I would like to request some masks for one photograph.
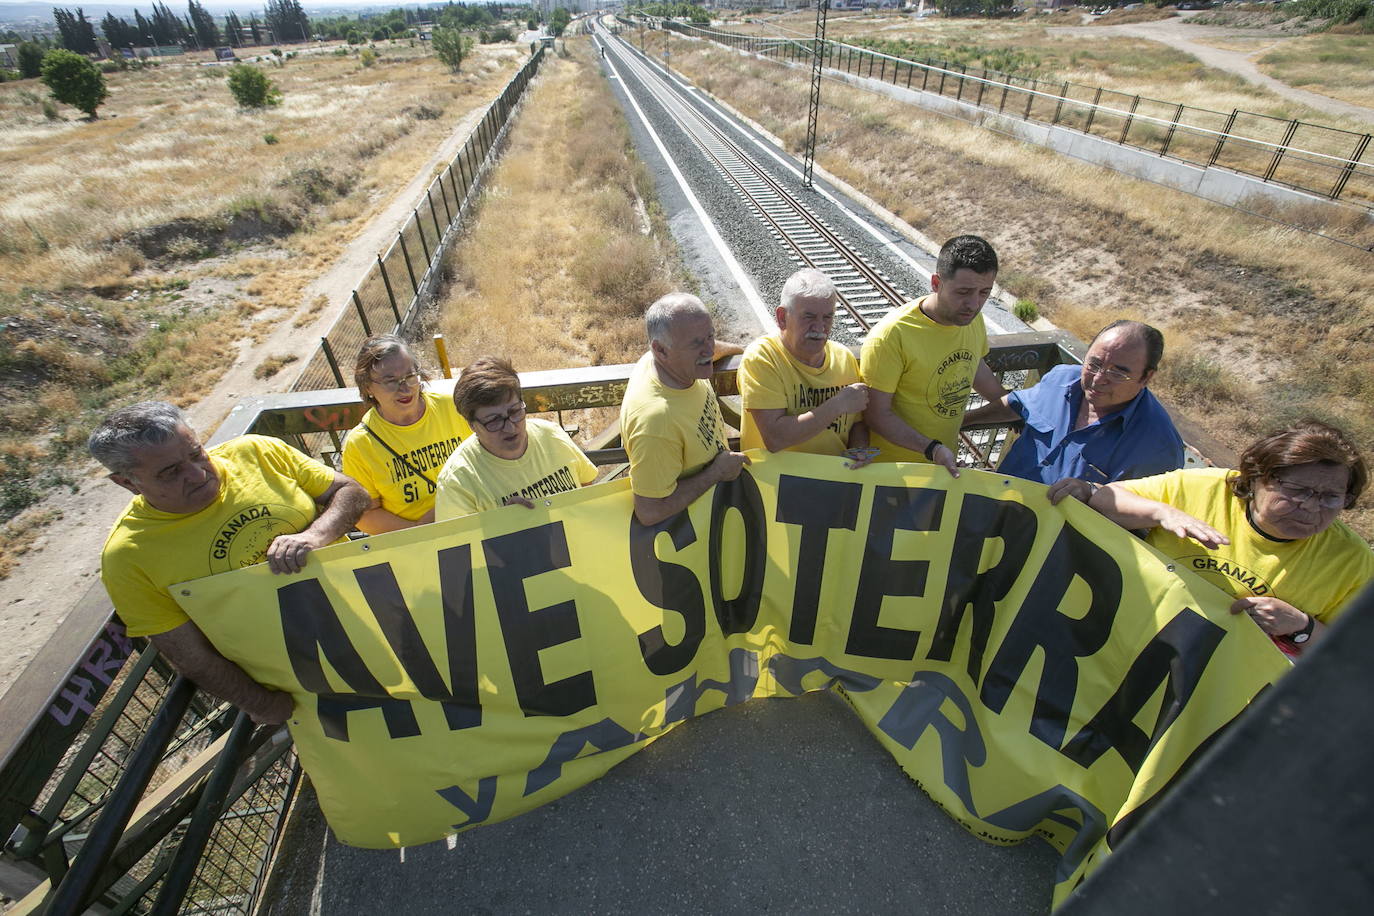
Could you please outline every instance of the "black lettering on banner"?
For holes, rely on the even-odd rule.
[[[420,634],[390,565],[381,564],[356,570],[354,574],[360,589],[394,653],[422,696],[440,702],[450,729],[468,728],[481,724],[481,712],[477,695],[475,631],[471,585],[471,546],[465,544],[438,552],[443,615],[452,689],[445,684]]]
[[[883,598],[888,595],[924,597],[929,565],[929,560],[893,560],[891,556],[896,530],[938,531],[947,491],[934,489],[878,486],[875,492],[845,653],[873,658],[914,659],[921,632],[878,625]]]
[[[1115,748],[1133,772],[1138,772],[1150,750],[1185,707],[1213,654],[1225,635],[1225,629],[1186,607],[1153,637],[1132,664],[1119,688],[1100,710],[1063,748],[1062,754],[1086,768],[1094,764],[1107,749]],[[1165,686],[1161,708],[1151,733],[1146,734],[1133,720],[1158,689],[1162,682]]]
[[[723,634],[745,633],[751,630],[756,620],[762,598],[767,538],[767,522],[758,485],[746,468],[735,480],[720,483],[715,486],[712,502],[709,543],[709,579],[714,610]],[[733,509],[741,514],[744,534],[744,567],[740,591],[734,598],[725,599],[723,595],[722,568],[720,542],[727,513]]]
[[[420,730],[410,702],[392,698],[368,668],[349,639],[318,579],[308,579],[278,588],[279,610],[288,657],[297,680],[309,691],[317,695],[317,713],[325,736],[348,742],[348,713],[369,709],[381,709],[389,735],[393,739],[418,735]],[[352,695],[336,695],[323,672],[321,654],[344,681]]]
[[[859,484],[781,475],[778,482],[776,522],[801,526],[799,549],[794,575],[795,581],[791,624],[788,639],[791,644],[813,644],[821,588],[830,531],[834,529],[855,530],[863,487]]]
[[[967,671],[974,684],[980,681],[983,656],[989,640],[996,613],[995,604],[1004,599],[1021,573],[1034,542],[1038,524],[1036,512],[1018,503],[968,493],[963,500],[954,540],[939,621],[933,633],[927,659],[951,661],[967,608],[972,605],[971,635],[968,644]],[[978,568],[985,541],[1000,537],[1003,544],[1002,556],[995,566],[979,575]]]
[[[1037,648],[1042,650],[1043,664],[1029,732],[1056,750],[1061,747],[1076,693],[1078,674],[1077,658],[1091,656],[1105,646],[1122,597],[1122,574],[1113,557],[1073,527],[1064,525],[986,674],[980,696],[986,708],[1000,713]],[[1090,588],[1091,600],[1087,612],[1077,619],[1060,612],[1060,606],[1075,578],[1081,578]]]
[[[529,796],[553,783],[561,776],[564,764],[588,755],[584,753],[588,745],[600,752],[615,750],[643,740],[645,736],[639,733],[631,734],[612,719],[604,718],[598,722],[563,733],[554,740],[544,761],[527,772],[524,796]]]
[[[583,671],[552,683],[545,682],[539,657],[540,650],[581,638],[575,601],[570,600],[530,611],[523,580],[570,565],[564,525],[558,521],[482,541],[492,589],[519,703],[526,716],[546,715],[567,716],[597,703],[592,671]]]
[[[940,746],[943,781],[975,816],[977,811],[969,782],[969,766],[982,767],[987,761],[987,747],[971,702],[951,678],[936,671],[918,671],[878,722],[878,727],[896,743],[911,751],[926,733],[933,730]],[[960,728],[942,710],[947,701],[958,710],[964,727]]]
[[[705,633],[705,603],[699,579],[690,567],[661,560],[656,554],[655,545],[658,533],[667,532],[675,550],[680,551],[696,542],[696,535],[687,511],[683,511],[652,526],[644,526],[631,511],[628,543],[633,577],[640,594],[653,606],[681,614],[685,623],[682,641],[672,646],[666,642],[662,626],[658,625],[638,636],[641,653],[648,669],[656,675],[669,675],[684,669],[694,659]]]

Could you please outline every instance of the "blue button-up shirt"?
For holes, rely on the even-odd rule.
[[[1146,388],[1124,407],[1078,430],[1072,429],[1083,399],[1080,366],[1063,364],[1050,370],[1035,387],[1009,393],[1007,402],[1025,421],[1024,431],[1007,452],[998,470],[1003,473],[1048,484],[1070,476],[1099,484],[1154,475],[1181,468],[1184,462],[1183,443],[1166,410]]]

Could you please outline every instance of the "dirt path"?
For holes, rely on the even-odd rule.
[[[128,494],[107,481],[92,462],[75,492],[55,493],[30,511],[58,511],[62,515],[37,539],[24,561],[0,586],[0,696],[6,690],[88,589],[98,581],[100,550],[115,518],[128,502]],[[483,107],[466,114],[410,183],[396,192],[362,227],[331,268],[306,287],[295,310],[272,315],[277,328],[260,343],[241,339],[237,356],[216,386],[186,412],[196,430],[207,439],[242,396],[286,391],[295,375],[285,371],[267,380],[255,378],[254,371],[265,357],[295,354],[299,360],[291,365],[304,365],[331,324],[348,304],[350,292],[379,254],[392,241],[440,166],[452,160],[484,113]],[[312,314],[312,305],[322,295],[329,304],[307,324],[297,327],[296,318]]]
[[[1374,109],[1291,86],[1261,72],[1252,58],[1269,50],[1269,46],[1247,53],[1223,49],[1204,44],[1200,40],[1242,37],[1252,38],[1267,33],[1262,30],[1187,24],[1188,14],[1180,18],[1109,26],[1055,27],[1046,30],[1051,33],[1085,36],[1119,35],[1157,41],[1192,55],[1208,66],[1234,73],[1247,81],[1264,87],[1279,95],[1329,114],[1353,118],[1374,125]]]

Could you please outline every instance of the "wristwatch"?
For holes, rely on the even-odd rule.
[[[1314,630],[1315,622],[1315,618],[1311,614],[1307,615],[1307,622],[1303,629],[1290,635],[1291,641],[1296,644],[1303,644],[1309,640]]]

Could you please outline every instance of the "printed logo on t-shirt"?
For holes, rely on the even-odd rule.
[[[1205,555],[1183,557],[1183,561],[1187,567],[1230,593],[1238,595],[1261,596],[1270,594],[1271,586],[1255,573],[1231,560]]]
[[[966,349],[958,349],[948,354],[940,363],[932,374],[927,389],[927,400],[936,414],[947,419],[961,418],[966,407],[977,361],[972,352]]]
[[[696,431],[703,448],[709,451],[719,451],[725,449],[726,445],[717,434],[721,424],[719,409],[715,395],[711,393],[706,397],[702,412],[699,418]]]
[[[392,484],[414,476],[416,471],[423,473],[441,468],[454,450],[460,443],[461,439],[454,437],[449,439],[432,442],[411,451],[402,458],[393,456],[390,461],[389,468]],[[430,485],[430,493],[434,491],[434,485]]]
[[[578,483],[569,467],[565,465],[557,471],[503,498],[502,503],[507,502],[513,495],[531,499],[577,489]]]
[[[789,400],[789,416],[795,416],[819,406],[842,390],[844,386],[812,387],[800,383],[795,385]],[[846,434],[851,415],[843,414],[826,427],[842,436]]]
[[[308,527],[312,520],[292,506],[259,504],[241,511],[222,524],[210,543],[209,562],[211,573],[218,573],[253,565],[264,560],[268,546],[278,535],[298,533]]]

